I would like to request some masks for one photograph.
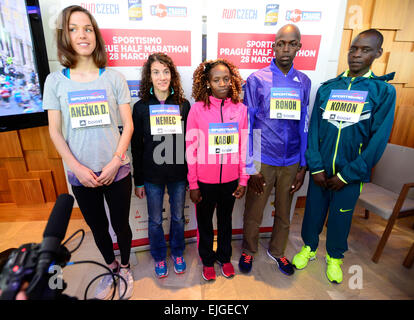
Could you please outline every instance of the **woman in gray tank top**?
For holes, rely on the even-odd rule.
[[[81,211],[93,234],[95,242],[109,268],[124,278],[127,282],[119,281],[121,298],[131,298],[133,289],[133,280],[129,262],[132,234],[129,224],[129,214],[132,185],[129,160],[126,153],[133,131],[129,90],[125,79],[119,72],[105,69],[107,61],[104,42],[96,22],[92,15],[80,6],[69,6],[62,11],[57,22],[57,44],[59,61],[65,68],[49,75],[45,84],[44,109],[48,109],[49,131],[52,140],[68,169],[68,178]],[[108,299],[116,288],[111,274],[101,278],[94,296],[99,299]],[[121,257],[120,263],[115,259],[112,240],[108,230],[109,224],[104,205],[104,198],[108,205],[111,224],[116,235]],[[124,127],[121,135],[117,126],[120,121]]]

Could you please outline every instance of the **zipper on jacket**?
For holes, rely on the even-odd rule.
[[[340,121],[340,123],[337,138],[334,155],[332,165],[333,163],[333,168],[332,166],[333,171],[333,175],[337,174],[336,173],[335,166],[335,162],[336,160],[339,143],[342,127],[342,121]],[[347,90],[350,90],[352,85],[353,80],[354,82],[355,77],[353,77],[350,82],[349,86],[348,86]]]
[[[359,152],[359,156],[361,154],[361,150],[362,150],[363,143],[360,143]],[[364,184],[361,180],[360,185],[360,194],[362,192],[363,184]]]
[[[223,163],[222,165],[223,159],[223,154],[219,155],[221,156],[220,167],[220,177],[219,182],[221,185],[222,175],[222,169]],[[220,110],[221,119],[221,123],[223,123],[223,116],[222,109],[224,105],[224,100],[225,102],[224,98],[221,103]]]

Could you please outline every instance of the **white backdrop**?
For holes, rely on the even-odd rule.
[[[240,73],[244,80],[252,73],[269,65],[273,55],[271,47],[276,32],[283,26],[289,23],[297,25],[301,32],[302,47],[294,61],[294,67],[308,75],[312,82],[310,101],[310,112],[318,88],[320,83],[336,76],[341,39],[346,7],[346,0],[327,1],[323,0],[283,0],[279,1],[265,0],[252,2],[251,0],[210,0],[207,5],[207,59],[223,58],[231,61],[239,67]],[[274,208],[274,189],[269,198],[263,217],[261,232],[267,232],[273,224]],[[242,217],[244,200],[238,200],[234,211],[233,228],[238,231],[243,225]]]
[[[321,82],[336,75],[343,24],[346,7],[346,0],[323,1],[289,0],[270,1],[266,0],[228,0],[224,1],[214,0],[191,1],[187,0],[87,0],[83,1],[71,0],[40,0],[42,18],[51,72],[62,69],[57,59],[54,37],[55,20],[60,11],[67,6],[75,4],[81,5],[90,11],[96,19],[105,39],[110,66],[124,74],[129,84],[132,98],[131,108],[137,100],[137,92],[140,78],[141,68],[151,52],[164,51],[172,57],[178,68],[186,97],[192,104],[191,92],[193,71],[202,60],[202,34],[207,36],[207,59],[226,58],[237,64],[244,81],[253,72],[269,64],[272,54],[269,50],[275,34],[280,27],[288,23],[294,23],[301,29],[303,46],[295,60],[295,67],[308,75],[312,81],[311,101],[312,105],[316,91]],[[132,192],[130,218],[134,250],[148,248],[148,222],[146,200],[139,200]],[[185,235],[187,239],[195,239],[197,226],[195,216],[195,209],[187,194],[185,209]],[[240,235],[242,231],[242,217],[244,209],[244,199],[236,200],[233,215],[233,235]],[[274,194],[272,192],[265,210],[261,231],[268,232],[273,224],[274,206],[273,208]],[[164,200],[163,226],[168,236],[170,220],[168,197],[167,193]],[[110,229],[115,248],[117,247],[114,232]]]

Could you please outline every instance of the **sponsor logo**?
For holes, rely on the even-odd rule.
[[[166,6],[163,4],[157,4],[159,5],[154,5],[150,6],[150,14],[153,16],[157,16],[161,18],[168,17],[187,17],[187,8],[185,7],[170,6]]]
[[[138,96],[140,85],[140,81],[138,80],[127,80],[127,82],[130,92],[131,97],[134,98],[138,98]]]
[[[340,212],[343,213],[348,212],[353,210],[351,209],[344,209],[340,208]]]
[[[257,20],[258,16],[258,10],[256,9],[223,9],[222,15],[222,19],[237,20]]]
[[[264,25],[267,26],[272,26],[276,25],[278,21],[279,9],[279,4],[268,4],[267,6],[266,4],[265,21]]]
[[[91,14],[96,15],[96,14],[101,15],[118,15],[120,12],[120,7],[118,3],[81,3],[80,6],[88,10]]]
[[[295,10],[288,10],[286,13],[286,20],[289,21],[295,22],[306,21],[319,21],[321,20],[322,12],[320,11],[302,11],[298,9],[293,9]]]
[[[128,0],[128,12],[129,20],[134,21],[138,21],[142,20],[143,16],[142,15],[142,1],[140,0]]]

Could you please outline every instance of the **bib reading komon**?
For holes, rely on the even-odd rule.
[[[80,91],[68,92],[68,99],[71,123],[72,129],[84,127],[107,125],[111,123],[110,119],[108,102],[107,97],[106,90],[84,90]]]
[[[239,136],[238,123],[237,122],[233,123],[209,123],[209,129],[208,146],[209,154],[220,154],[237,153],[239,150]]]
[[[368,91],[344,90],[332,90],[323,115],[323,119],[341,121],[356,123],[358,122],[367,96]]]

